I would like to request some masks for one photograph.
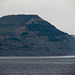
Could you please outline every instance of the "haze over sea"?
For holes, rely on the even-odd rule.
[[[51,57],[47,56],[45,57],[0,57],[0,75],[75,75],[75,56],[49,56]]]

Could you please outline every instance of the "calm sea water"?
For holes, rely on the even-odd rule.
[[[75,56],[62,56],[64,57],[58,56],[60,57],[0,57],[0,75],[75,75]]]

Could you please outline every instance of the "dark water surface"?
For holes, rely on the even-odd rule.
[[[67,57],[63,56],[65,57],[0,57],[0,75],[75,75],[75,56],[69,57],[71,56],[65,56]]]

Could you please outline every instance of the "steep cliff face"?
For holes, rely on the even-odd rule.
[[[59,30],[51,24],[41,18],[37,15],[11,15],[9,16],[5,16],[1,18],[0,19],[0,56],[48,56],[63,55],[75,55],[75,39],[66,33],[63,32]]]

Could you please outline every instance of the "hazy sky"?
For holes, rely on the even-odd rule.
[[[48,21],[54,25],[59,29],[70,34],[75,34],[75,0],[0,0],[0,17],[5,16],[3,15],[18,14],[36,14],[43,18],[44,19]]]

